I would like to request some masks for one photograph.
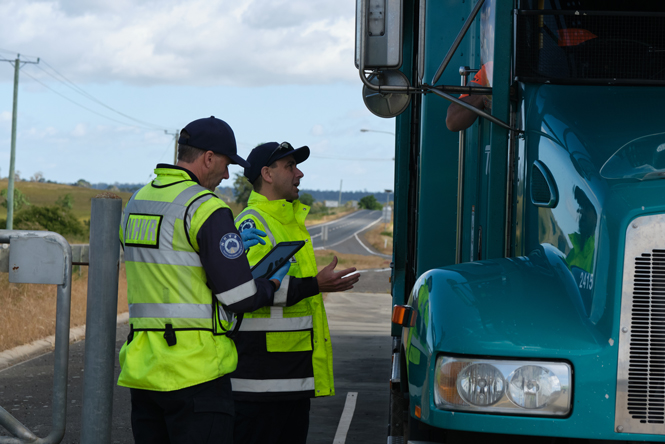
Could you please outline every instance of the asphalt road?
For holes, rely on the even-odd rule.
[[[388,272],[364,272],[361,281],[354,291],[369,291],[373,293],[341,293],[328,295],[325,304],[330,325],[333,347],[336,396],[312,400],[309,444],[351,443],[385,443],[388,407],[387,382],[390,370],[390,321],[391,299],[389,295]],[[51,431],[51,408],[53,361],[53,352],[0,371],[0,405],[41,438]],[[67,428],[63,443],[80,443],[84,348],[84,340],[70,345],[67,409]],[[129,390],[115,385],[113,404],[112,443],[134,443],[131,432]],[[120,324],[117,330],[115,375],[116,381],[119,371],[117,354],[128,333],[128,324]],[[351,419],[348,429],[340,425],[340,419],[345,411],[344,417]],[[7,431],[0,427],[0,436],[10,436]],[[356,400],[355,408],[351,409],[352,402],[347,402],[347,398]]]
[[[382,212],[377,210],[360,210],[349,215],[337,220],[307,228],[312,238],[312,244],[315,249],[331,249],[343,254],[356,254],[365,255],[372,254],[384,257],[391,257],[378,252],[372,247],[361,240],[361,234],[366,231],[374,227],[382,221]],[[325,226],[328,232],[328,238],[324,242],[322,234]]]

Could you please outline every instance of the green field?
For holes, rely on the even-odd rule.
[[[71,194],[73,198],[73,205],[72,212],[76,218],[82,221],[90,219],[91,205],[91,199],[104,191],[100,190],[61,184],[22,181],[15,183],[15,188],[18,188],[26,197],[31,205],[43,206],[54,205],[58,199],[63,197],[67,194]],[[123,199],[123,208],[126,203],[133,193],[127,192],[114,192]],[[0,189],[7,189],[8,183],[7,178],[0,180]],[[6,208],[0,206],[0,219],[6,219]]]

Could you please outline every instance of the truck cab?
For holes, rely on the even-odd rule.
[[[523,0],[509,1],[358,0],[357,62],[368,107],[380,117],[396,117],[395,222],[392,287],[393,303],[393,368],[391,380],[391,417],[387,442],[487,442],[488,438],[517,442],[664,442],[665,436],[665,120],[661,111],[665,97],[665,2]],[[445,126],[451,104],[478,116],[470,127],[455,133]],[[459,98],[459,93],[484,96],[478,108]]]

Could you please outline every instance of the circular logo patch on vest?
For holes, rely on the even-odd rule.
[[[241,256],[243,252],[243,246],[241,238],[238,234],[232,233],[228,233],[221,238],[220,243],[220,250],[223,255],[224,256],[229,259],[235,259]]]
[[[249,218],[241,222],[240,226],[239,227],[239,232],[242,232],[248,229],[255,228],[256,228],[256,225],[253,219]]]

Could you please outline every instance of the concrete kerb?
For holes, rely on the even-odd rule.
[[[0,371],[4,370],[20,363],[53,351],[55,347],[55,334],[48,337],[34,341],[32,343],[19,346],[12,349],[0,352]],[[85,339],[85,331],[86,325],[70,328],[69,341],[71,343]],[[128,313],[123,313],[117,316],[117,323],[120,324],[128,322],[129,317]]]

